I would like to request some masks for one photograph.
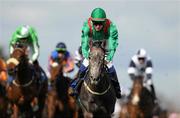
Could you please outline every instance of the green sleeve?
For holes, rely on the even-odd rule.
[[[30,40],[31,38],[30,43],[33,45],[31,45],[33,50],[33,54],[31,58],[32,58],[32,61],[34,61],[38,59],[39,55],[39,47],[37,34],[34,28],[30,27],[29,33],[30,31],[30,38],[31,36]]]
[[[107,60],[112,61],[114,54],[118,45],[118,32],[116,26],[112,23],[111,23],[109,31],[108,46],[109,52],[107,56]]]
[[[89,31],[88,21],[86,21],[83,26],[82,30],[81,43],[82,49],[82,53],[84,58],[88,58],[89,54],[89,33],[90,29]]]
[[[13,49],[13,45],[20,40],[19,39],[18,37],[17,39],[17,34],[19,30],[20,32],[20,27],[17,28],[17,29],[13,34],[10,40],[9,46],[9,50],[10,54],[12,53]]]
[[[20,28],[19,26],[15,32],[14,32],[10,41],[10,44],[8,45],[12,45],[16,43],[19,39],[17,38],[17,34],[20,30]]]
[[[38,45],[36,46],[39,47],[37,34],[34,28],[30,27],[29,34],[30,32],[31,39],[30,43]]]
[[[10,41],[10,45],[15,44],[18,40],[18,38],[16,36],[16,32],[14,32]]]

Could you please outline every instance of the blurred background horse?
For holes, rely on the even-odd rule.
[[[135,78],[133,82],[133,86],[129,97],[128,101],[122,105],[122,108],[120,114],[120,118],[151,118],[153,117],[154,101],[154,100],[151,94],[148,89],[144,87],[143,84],[143,77],[139,76]]]
[[[47,87],[47,84],[45,83],[38,83],[40,82],[40,78],[37,77],[33,64],[29,63],[29,60],[25,48],[15,48],[13,52],[10,57],[10,58],[7,62],[7,66],[8,70],[11,75],[13,79],[12,81],[7,88],[7,96],[10,103],[10,108],[12,108],[12,117],[16,118],[21,117],[35,117],[33,116],[41,117],[41,113],[43,105],[44,104]],[[33,108],[36,106],[37,109],[34,111],[33,112]]]
[[[74,98],[72,97],[68,94],[69,86],[71,80],[69,77],[65,77],[63,74],[63,59],[59,59],[59,61],[54,63],[50,68],[50,80],[51,84],[50,89],[47,95],[46,101],[46,105],[44,109],[44,116],[42,117],[53,118],[58,118],[56,117],[63,118],[77,118],[78,116],[78,114],[76,110],[76,104]]]

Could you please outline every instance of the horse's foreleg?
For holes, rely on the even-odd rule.
[[[31,108],[32,106],[33,111],[38,111],[39,108],[38,103],[38,98],[36,97],[35,96],[31,103]]]
[[[83,114],[84,118],[93,118],[93,114],[89,112],[85,111]]]
[[[47,110],[48,118],[53,118],[55,111],[56,104],[54,103],[56,102],[54,98],[54,96],[48,95],[47,100],[47,104],[46,102],[47,106]]]
[[[144,115],[141,110],[139,116],[141,117],[139,118],[144,118]]]
[[[128,113],[129,115],[128,110],[127,106],[123,105],[125,106],[122,106],[120,113],[119,118],[129,118],[129,117]]]
[[[73,118],[78,118],[78,111],[74,111],[73,116]]]
[[[12,107],[13,111],[12,118],[18,118],[19,109],[17,105],[15,103]]]

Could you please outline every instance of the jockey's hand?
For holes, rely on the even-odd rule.
[[[53,67],[57,67],[59,64],[56,62],[54,62],[54,64],[53,62],[51,66]]]
[[[129,75],[132,81],[133,80],[135,79],[135,75],[133,74],[129,74]]]
[[[152,75],[153,74],[148,74],[146,75],[148,79],[151,79]]]
[[[156,98],[155,97],[154,104],[159,105],[160,103],[160,101]]]
[[[104,64],[105,62],[105,66],[106,65],[110,63],[110,61],[109,60],[105,60]]]
[[[32,64],[33,64],[33,61],[29,59],[29,63]]]

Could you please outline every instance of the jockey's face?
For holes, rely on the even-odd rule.
[[[16,42],[15,46],[19,48],[24,48],[25,50],[28,46],[28,39],[26,38],[22,38],[17,42]]]
[[[58,51],[58,55],[60,59],[64,59],[65,55],[65,51]]]
[[[26,38],[21,38],[20,42],[25,44],[26,42],[27,44],[28,39]]]
[[[105,23],[101,22],[94,21],[93,24],[96,31],[100,31],[103,27],[103,24]]]
[[[144,64],[145,60],[145,58],[139,57],[138,59],[140,64]]]

